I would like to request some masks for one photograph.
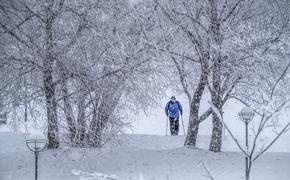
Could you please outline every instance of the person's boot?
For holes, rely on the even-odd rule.
[[[170,131],[171,135],[174,135],[175,132],[173,124],[171,127],[170,125]]]

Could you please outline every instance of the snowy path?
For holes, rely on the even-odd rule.
[[[198,165],[199,161],[203,160],[211,171],[216,180],[236,180],[243,179],[244,159],[241,153],[235,152],[212,153],[204,150],[194,149],[190,149],[182,147],[184,137],[180,136],[179,137],[161,136],[130,135],[121,138],[122,145],[115,144],[109,145],[100,151],[95,149],[88,149],[70,148],[64,147],[55,151],[47,151],[40,154],[40,180],[108,180],[106,179],[130,180],[207,180],[206,173],[202,166]],[[0,180],[33,180],[34,164],[33,154],[26,149],[24,142],[25,137],[20,135],[14,135],[7,133],[0,133],[0,142],[1,146],[0,155]],[[290,153],[278,153],[272,152],[267,154],[254,165],[253,180],[290,180]]]

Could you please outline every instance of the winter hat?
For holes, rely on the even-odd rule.
[[[171,96],[171,100],[174,101],[176,100],[176,97],[175,96]]]

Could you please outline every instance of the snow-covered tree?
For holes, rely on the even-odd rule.
[[[221,150],[222,140],[222,124],[217,115],[210,108],[202,114],[198,111],[202,96],[207,87],[211,95],[211,101],[219,110],[222,115],[222,107],[231,96],[236,87],[247,72],[248,68],[254,68],[253,63],[259,62],[261,57],[256,54],[267,47],[274,46],[274,42],[279,40],[284,33],[287,26],[287,18],[276,10],[268,9],[272,5],[267,1],[213,1],[208,1],[155,1],[158,11],[162,14],[161,19],[161,29],[167,42],[162,48],[173,61],[177,68],[182,86],[190,102],[190,114],[188,132],[185,145],[195,146],[197,137],[199,124],[212,114],[212,121],[213,125],[211,142],[209,149],[212,151],[217,152]],[[251,44],[239,44],[241,39],[245,38],[245,33],[254,33],[259,32],[262,38],[252,39],[256,47],[254,50]],[[257,19],[269,20],[269,28],[261,29],[255,25]],[[278,23],[272,26],[271,25],[270,19]],[[240,46],[241,50],[236,46],[237,42]],[[197,75],[201,78],[199,80],[195,79]],[[262,39],[263,43],[259,43]],[[252,28],[248,27],[249,24]]]
[[[47,113],[47,130],[49,142],[49,148],[57,148],[59,143],[58,134],[59,128],[69,131],[69,140],[74,144],[83,145],[99,146],[105,141],[120,131],[121,127],[127,122],[123,122],[123,115],[129,104],[141,104],[143,99],[149,103],[147,97],[133,99],[133,94],[148,95],[155,98],[159,93],[150,93],[146,88],[155,89],[150,83],[143,83],[156,76],[156,65],[150,63],[156,57],[151,49],[142,39],[144,39],[143,28],[149,29],[150,24],[145,21],[138,21],[134,15],[138,9],[127,2],[105,1],[96,2],[80,1],[71,2],[62,0],[60,1],[9,1],[1,5],[1,26],[2,34],[1,38],[5,38],[7,43],[2,46],[3,58],[7,64],[3,64],[3,68],[6,72],[10,66],[22,69],[29,69],[29,72],[17,70],[8,73],[12,76],[7,84],[3,83],[4,89],[11,85],[14,90],[16,85],[23,87],[23,77],[28,78],[29,89],[25,88],[31,102],[35,102],[37,98],[42,99],[44,96]],[[25,72],[16,77],[15,72]],[[21,78],[20,83],[11,80]],[[22,103],[26,98],[15,100]],[[10,93],[15,99],[15,94]],[[108,134],[108,138],[102,137]]]

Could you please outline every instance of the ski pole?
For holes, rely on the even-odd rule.
[[[167,137],[167,133],[168,129],[167,131],[168,127],[168,117],[167,115],[166,122],[166,135]]]
[[[181,119],[183,128],[184,136],[186,134],[185,131],[183,119],[183,116],[181,114]]]

